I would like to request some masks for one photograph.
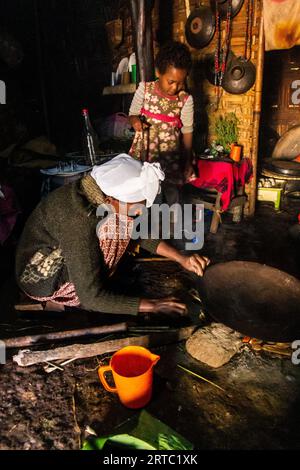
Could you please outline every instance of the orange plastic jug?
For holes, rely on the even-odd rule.
[[[99,378],[105,389],[110,392],[117,393],[121,402],[128,408],[142,408],[150,401],[152,394],[153,368],[160,358],[160,356],[153,354],[144,347],[136,346],[129,346],[123,348],[115,353],[112,357],[108,366],[103,366],[98,369]],[[115,387],[110,387],[105,378],[106,372],[112,372],[115,384]]]

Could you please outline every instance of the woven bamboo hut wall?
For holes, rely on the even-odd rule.
[[[263,50],[262,7],[262,0],[254,0],[251,55],[251,59],[257,70],[257,75],[255,84],[247,93],[239,95],[229,94],[223,90],[218,109],[215,109],[216,98],[215,87],[206,80],[203,80],[203,87],[201,91],[205,94],[205,100],[200,100],[201,104],[205,103],[208,121],[207,130],[208,143],[215,139],[214,128],[214,122],[217,117],[229,112],[235,112],[239,121],[239,142],[243,147],[245,156],[251,158],[254,168],[254,177],[251,183],[246,189],[249,199],[245,212],[250,215],[254,214],[256,195],[256,183],[257,149],[258,132],[261,104],[261,95],[263,68]],[[173,39],[188,44],[185,37],[185,24],[187,16],[186,5],[190,4],[190,11],[200,5],[210,5],[210,0],[196,1],[172,0],[173,11],[171,16],[173,20]],[[245,40],[247,17],[247,0],[233,20],[232,27],[231,49],[237,57],[244,55]],[[194,49],[189,46],[194,62],[201,62],[206,54],[214,53],[216,46],[216,34],[210,44],[202,49]],[[153,17],[153,26],[155,30],[159,22],[159,13],[158,2],[156,2]],[[199,95],[196,78],[191,84],[196,100]],[[222,20],[222,41],[225,36],[225,21]]]
[[[243,145],[244,155],[251,159],[254,167],[254,177],[246,189],[249,200],[245,210],[246,214],[253,215],[255,210],[256,192],[256,171],[258,154],[258,133],[260,117],[264,50],[262,20],[262,0],[254,0],[253,23],[251,45],[251,59],[257,70],[256,81],[254,85],[247,93],[239,95],[229,94],[223,90],[218,109],[215,108],[216,98],[215,87],[203,78],[200,89],[195,73],[190,83],[191,89],[195,99],[195,114],[196,118],[195,125],[199,125],[205,132],[208,144],[215,139],[214,130],[214,122],[217,117],[233,111],[239,120],[239,143]],[[210,0],[188,0],[155,0],[152,17],[154,44],[154,52],[158,50],[162,34],[166,40],[166,30],[171,34],[169,38],[186,43],[189,47],[195,65],[202,62],[206,54],[214,53],[216,46],[216,34],[208,46],[202,49],[195,49],[189,46],[185,37],[185,24],[187,17],[187,4],[191,11],[199,5],[210,5]],[[246,37],[247,11],[247,1],[245,0],[240,12],[234,18],[232,24],[231,49],[236,56],[243,56]],[[130,53],[132,49],[130,20],[127,20],[127,28],[125,28],[125,41]],[[160,16],[162,5],[165,10],[170,9],[168,20],[171,24],[162,24]],[[225,36],[225,21],[222,20],[222,41]],[[200,122],[204,117],[208,121],[204,124]]]

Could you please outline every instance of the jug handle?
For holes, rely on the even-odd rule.
[[[112,372],[111,366],[107,365],[109,366],[104,366],[99,368],[98,371],[99,378],[102,384],[106,390],[113,393],[117,393],[117,388],[115,387],[110,387],[105,378],[105,373],[110,372]]]

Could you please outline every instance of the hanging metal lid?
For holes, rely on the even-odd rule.
[[[205,76],[209,82],[213,85],[215,85],[215,77],[216,73],[215,68],[215,54],[207,54],[204,59],[205,75]],[[226,71],[230,66],[231,62],[234,58],[235,57],[231,50],[229,50],[226,62]],[[218,87],[218,82],[217,85]]]
[[[187,41],[189,45],[195,48],[200,49],[206,47],[212,39],[214,35],[215,31],[215,18],[212,11],[209,7],[205,6],[200,6],[191,13],[187,19],[185,27],[185,33]]]
[[[235,57],[230,63],[226,70],[223,80],[222,86],[226,92],[233,94],[242,94],[246,92],[254,85],[256,77],[256,68],[250,60],[247,60],[243,57]]]
[[[218,5],[218,7],[219,13],[221,17],[222,18],[226,18],[228,9],[229,1],[230,0],[212,0],[210,1],[213,12],[215,12],[216,8],[216,1]],[[244,0],[232,0],[232,10],[231,17],[232,17],[236,16],[239,12],[244,2]]]

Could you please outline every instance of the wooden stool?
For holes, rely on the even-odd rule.
[[[204,205],[204,209],[207,209],[213,212],[210,228],[210,233],[216,233],[218,229],[220,223],[222,222],[221,217],[222,210],[221,207],[221,196],[222,194],[213,188],[197,188],[191,185],[185,185],[183,189],[184,198],[188,203],[197,204],[201,203]],[[246,200],[246,195],[239,195],[232,199],[230,205],[228,209],[229,212],[233,213],[233,220],[236,222],[240,222],[241,220],[243,210]]]
[[[184,202],[192,204],[203,204],[205,209],[207,209],[213,212],[210,228],[210,233],[216,233],[218,229],[219,224],[221,221],[221,193],[216,190],[212,188],[207,188],[203,189],[201,188],[197,188],[191,185],[185,185],[183,189],[183,194]]]

